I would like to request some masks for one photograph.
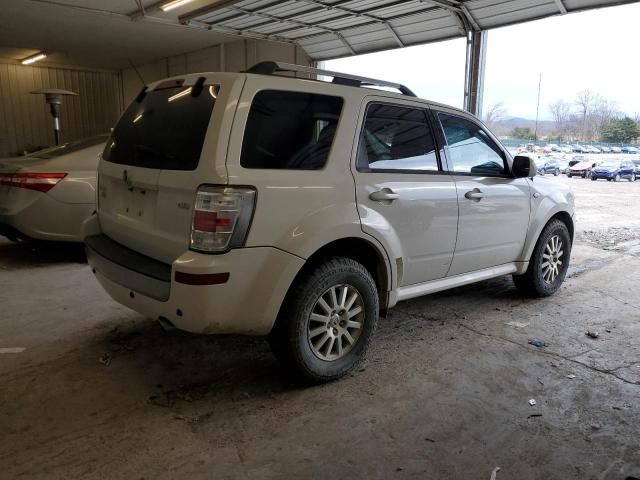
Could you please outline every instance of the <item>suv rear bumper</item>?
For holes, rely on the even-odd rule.
[[[304,263],[303,259],[275,248],[263,247],[236,249],[221,255],[210,255],[187,251],[170,265],[147,257],[118,244],[103,234],[86,237],[88,260],[99,282],[114,300],[138,312],[155,319],[167,320],[179,329],[197,333],[233,333],[257,335],[265,335],[270,332],[287,291],[297,273]],[[176,281],[176,272],[198,275],[229,273],[229,278],[225,283],[212,285],[189,285]]]

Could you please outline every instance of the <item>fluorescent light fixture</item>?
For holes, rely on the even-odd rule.
[[[36,54],[21,61],[22,65],[29,65],[34,63],[47,57],[46,53],[41,52],[37,54]]]
[[[191,90],[191,87],[188,87],[188,88],[168,98],[168,102],[172,102],[176,100],[189,94],[190,94]]]
[[[160,6],[161,9],[166,12],[182,6],[187,4],[193,1],[194,0],[174,0]]]

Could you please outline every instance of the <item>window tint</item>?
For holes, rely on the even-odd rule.
[[[147,168],[177,170],[192,170],[197,167],[218,90],[218,86],[207,86],[203,89],[193,90],[198,94],[192,97],[192,87],[178,87],[148,91],[140,102],[134,101],[124,113],[114,129],[104,151],[103,158],[110,162]]]
[[[315,170],[323,168],[327,161],[336,131],[343,103],[342,98],[323,95],[295,92],[266,90],[258,93],[252,103],[245,131],[240,162],[242,167],[260,169],[288,169]]]
[[[405,170],[438,171],[438,165],[432,133],[427,122],[425,112],[421,109],[396,106],[384,104],[372,104],[368,107],[360,139],[358,154],[358,168],[376,170]]]
[[[505,175],[505,165],[501,150],[497,146],[480,126],[464,118],[442,113],[438,113],[448,145],[448,159],[454,172],[467,173],[484,176]]]

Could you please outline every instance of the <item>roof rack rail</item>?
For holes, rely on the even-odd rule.
[[[264,61],[254,65],[245,72],[249,73],[267,75],[273,75],[279,72],[297,72],[313,74],[333,77],[332,83],[359,87],[374,86],[394,88],[404,95],[415,97],[417,96],[407,87],[401,84],[359,76],[332,71],[298,65],[286,63],[270,61]]]

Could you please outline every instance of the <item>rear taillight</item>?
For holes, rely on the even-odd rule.
[[[243,246],[247,235],[254,209],[256,193],[254,189],[243,187],[228,187],[202,186],[197,190],[192,221],[190,248],[197,251],[212,253],[224,252],[231,248]]]
[[[22,188],[39,191],[45,193],[50,190],[68,174],[65,173],[16,173],[12,174],[0,174],[0,184],[18,188]]]

